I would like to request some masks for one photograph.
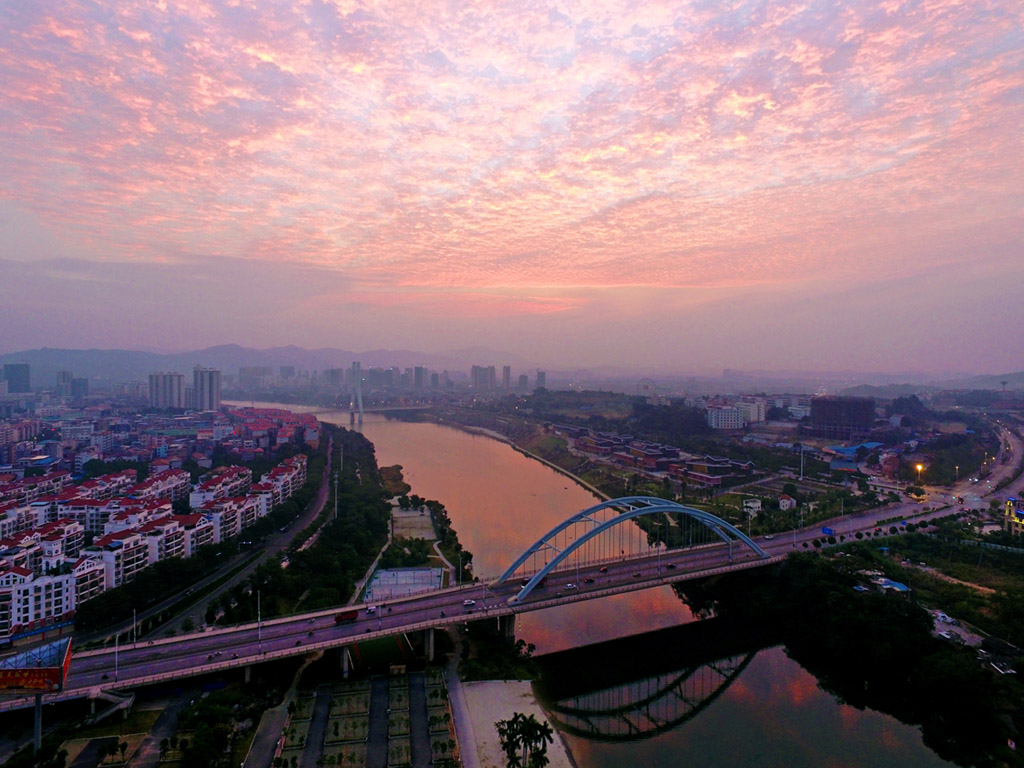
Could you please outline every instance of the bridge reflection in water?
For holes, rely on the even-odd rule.
[[[767,643],[736,632],[735,628],[717,619],[537,657],[542,673],[534,687],[552,724],[560,731],[592,741],[617,742],[642,740],[680,727],[709,707],[743,672],[752,659]]]

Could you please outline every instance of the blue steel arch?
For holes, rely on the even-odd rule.
[[[637,700],[602,709],[586,706],[584,702],[595,697],[592,693],[548,704],[545,708],[560,731],[591,740],[606,742],[624,742],[650,738],[674,729],[691,721],[718,699],[743,672],[757,654],[756,650],[747,653],[684,669],[669,677],[668,681],[655,692]],[[688,688],[695,676],[706,670],[711,670],[719,677],[710,691],[698,696],[691,695]],[[661,702],[675,709],[673,716],[660,718],[655,715]],[[618,690],[628,691],[630,684],[617,686]],[[615,730],[615,726],[622,726],[621,730]]]
[[[557,551],[556,556],[541,568],[509,602],[514,603],[522,600],[553,570],[578,548],[593,538],[617,525],[637,517],[659,514],[683,514],[705,525],[726,543],[738,540],[760,557],[766,558],[771,557],[751,539],[729,523],[712,514],[660,498],[636,496],[611,499],[578,512],[553,528],[522,553],[490,586],[496,586],[511,577],[519,567],[533,555],[547,548]],[[573,525],[587,522],[594,524],[592,528],[564,549],[559,550],[548,542],[560,533]],[[599,521],[593,518],[594,514],[609,507],[619,510],[619,514],[609,520]]]

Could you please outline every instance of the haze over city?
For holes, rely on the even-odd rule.
[[[1024,10],[1019,3],[658,3],[370,4],[314,3],[8,3],[0,32],[0,353],[43,346],[183,350],[223,343],[411,349],[434,352],[481,344],[542,364],[655,366],[699,373],[726,367],[994,372],[1020,370],[1022,322],[1024,206]]]

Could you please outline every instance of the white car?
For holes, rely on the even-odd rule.
[[[472,599],[467,599],[463,601],[463,605],[467,607],[474,606],[476,603],[476,601]]]
[[[566,590],[576,590],[578,586],[574,583],[568,583],[564,586]]]
[[[377,607],[375,606],[368,606],[365,611],[367,615],[372,615],[376,613],[377,611]]]

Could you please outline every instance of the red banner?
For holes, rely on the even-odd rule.
[[[11,689],[22,689],[38,691],[57,691],[61,689],[62,668],[58,667],[39,667],[37,668],[9,669],[0,669],[0,690]]]

